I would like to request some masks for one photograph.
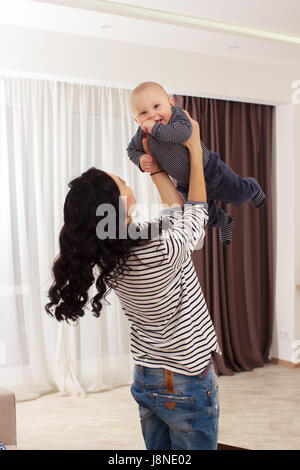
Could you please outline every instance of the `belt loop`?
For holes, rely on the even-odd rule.
[[[204,373],[203,377],[204,379],[209,369],[211,362],[211,358],[208,364]]]
[[[175,390],[174,387],[174,380],[173,371],[168,371],[170,370],[165,369],[165,381],[167,392],[171,394],[172,392],[173,394]]]

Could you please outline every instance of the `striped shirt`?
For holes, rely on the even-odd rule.
[[[153,127],[152,134],[148,133],[148,141],[149,149],[160,165],[162,169],[179,183],[184,184],[189,184],[190,164],[189,150],[181,144],[188,140],[191,135],[192,130],[192,126],[190,121],[187,117],[182,109],[176,106],[172,106],[172,116],[170,122],[167,124],[156,123]],[[145,152],[142,144],[142,140],[145,133],[140,126],[127,147],[127,152],[130,160],[138,166],[143,173],[140,164],[140,158]],[[210,157],[210,152],[201,141],[203,161],[203,168],[205,168]]]
[[[152,238],[145,244],[136,248],[133,255],[128,259],[127,264],[131,269],[124,271],[124,275],[117,279],[118,285],[114,290],[120,301],[122,308],[130,323],[130,338],[131,352],[135,364],[153,368],[164,368],[186,375],[196,375],[202,372],[209,362],[212,350],[220,353],[214,328],[191,257],[192,252],[205,234],[205,228],[208,218],[205,204],[188,201],[182,208],[164,210],[156,222],[162,222],[165,228],[160,235]]]

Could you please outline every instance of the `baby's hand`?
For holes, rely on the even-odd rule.
[[[148,154],[143,154],[141,158],[140,159],[140,165],[143,171],[144,170],[146,172],[151,172],[152,170],[152,161],[153,161],[152,157]]]
[[[155,120],[151,119],[147,119],[149,120],[145,120],[141,125],[141,127],[144,131],[145,132],[152,133],[152,130],[155,124]]]

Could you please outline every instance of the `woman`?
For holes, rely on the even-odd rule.
[[[134,377],[131,392],[139,407],[141,425],[146,448],[151,450],[164,449],[184,450],[203,449],[216,449],[219,411],[217,381],[211,356],[213,351],[219,351],[215,332],[191,258],[191,253],[204,235],[205,225],[208,219],[199,127],[196,121],[191,120],[194,129],[190,138],[185,144],[190,152],[190,180],[188,202],[184,204],[172,181],[153,158],[151,178],[156,186],[163,203],[172,208],[164,210],[161,216],[147,225],[133,225],[130,214],[135,201],[132,189],[116,175],[92,168],[71,182],[64,206],[64,225],[60,234],[60,254],[53,266],[54,283],[49,291],[50,302],[46,307],[47,312],[53,316],[52,309],[57,320],[76,320],[84,315],[84,307],[88,300],[88,290],[95,280],[95,269],[99,275],[96,281],[98,293],[92,300],[93,314],[98,317],[102,308],[101,301],[108,288],[114,290],[130,323],[131,350],[135,364]],[[106,209],[114,217],[107,218],[103,217]],[[145,138],[143,144],[147,154],[149,149]]]

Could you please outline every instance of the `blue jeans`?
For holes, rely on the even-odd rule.
[[[229,203],[239,207],[257,196],[260,191],[260,186],[254,177],[242,177],[237,174],[228,166],[222,161],[217,153],[210,151],[210,156],[207,164],[204,169],[204,173],[206,186],[208,206],[208,213],[209,219],[207,225],[214,227],[220,227],[224,225],[224,219],[227,214],[214,202],[217,201],[225,203]],[[177,190],[182,193],[184,200],[187,200],[188,196],[189,185],[176,182],[176,186]]]
[[[205,371],[198,375],[188,376],[158,368],[150,368],[136,365],[134,371],[134,381],[131,387],[131,393],[138,404],[142,431],[147,450],[215,450],[217,446],[219,411],[219,406],[217,378],[212,359]]]

